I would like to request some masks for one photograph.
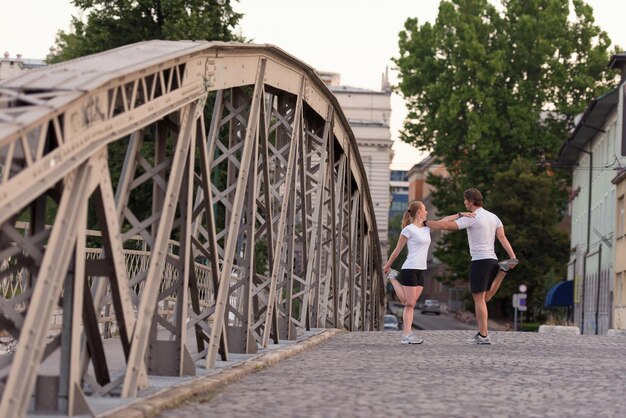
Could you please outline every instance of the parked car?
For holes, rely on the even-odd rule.
[[[424,314],[429,313],[433,313],[437,315],[440,315],[441,311],[441,307],[439,301],[432,299],[426,299],[422,307],[421,308],[421,313]]]
[[[394,315],[390,314],[386,314],[384,317],[384,330],[399,330],[399,323],[398,318]]]

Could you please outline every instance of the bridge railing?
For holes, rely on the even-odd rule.
[[[19,271],[9,272],[13,261],[9,258],[4,260],[0,270],[0,292],[3,299],[10,299],[28,291],[29,280],[29,270],[23,266]],[[151,253],[145,249],[147,244],[138,236],[134,236],[135,248],[145,248],[138,250],[123,249],[127,276],[132,278],[145,271],[149,263]],[[211,273],[210,268],[206,263],[195,262],[194,266],[198,289],[200,307],[206,310],[210,305],[210,301],[215,299],[215,290],[210,280]],[[118,329],[112,301],[107,301],[102,307],[97,318],[102,339],[116,337]],[[159,302],[158,314],[172,320],[175,310],[176,295],[174,294]],[[161,279],[163,288],[170,288],[178,279],[178,271],[168,265]],[[49,328],[48,337],[59,334],[61,327],[63,310],[59,308],[55,312]],[[85,255],[87,260],[97,260],[103,258],[103,250],[99,248],[86,248]],[[241,297],[242,292],[233,292],[229,298],[229,304],[235,308],[241,306],[242,302]],[[170,257],[177,258],[179,243],[170,239],[169,248]],[[29,224],[25,222],[17,222],[17,228],[28,235]],[[101,231],[87,230],[86,237],[102,237]],[[88,287],[93,288],[94,278],[87,276]],[[144,284],[142,281],[136,289],[139,298]],[[231,316],[229,325],[239,325],[235,318]],[[26,308],[23,303],[19,310],[23,312]],[[237,277],[233,276],[230,281],[237,282]],[[110,295],[111,289],[107,288],[106,293]]]
[[[294,339],[304,330],[321,327],[367,330],[381,329],[384,302],[380,254],[372,202],[355,138],[334,96],[311,68],[273,46],[229,43],[149,41],[40,69],[0,83],[0,277],[4,290],[0,318],[3,333],[18,341],[14,352],[0,357],[0,416],[24,416],[31,404],[35,410],[52,410],[69,414],[90,413],[89,398],[105,396],[133,397],[148,384],[148,375],[194,375],[198,366],[215,368],[217,359],[228,360],[230,353],[251,353],[281,339]],[[114,332],[125,363],[117,365],[108,359],[103,337]],[[58,336],[48,335],[55,314],[60,318]],[[50,376],[41,371],[55,359],[58,373]],[[115,319],[115,329],[101,325],[102,317]]]

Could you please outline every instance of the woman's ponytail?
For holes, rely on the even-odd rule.
[[[402,228],[404,228],[413,222],[413,221],[417,215],[417,212],[420,207],[423,203],[419,201],[415,200],[410,202],[407,209],[404,213],[402,220]]]

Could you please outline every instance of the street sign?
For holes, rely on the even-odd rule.
[[[519,292],[524,293],[526,293],[527,289],[527,286],[524,284],[520,284],[519,287]]]
[[[519,293],[517,294],[513,294],[512,307],[517,309],[521,311],[527,311],[526,300],[527,295],[524,293]]]
[[[513,295],[512,299],[512,303],[514,310],[514,330],[517,331],[518,329],[517,325],[518,311],[520,312],[527,311],[527,304],[526,306],[527,298],[527,293],[518,293]],[[521,292],[523,288],[525,292],[526,286],[521,284],[519,288]],[[523,315],[520,314],[520,325],[522,321]]]

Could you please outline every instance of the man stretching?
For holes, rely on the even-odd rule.
[[[470,286],[475,306],[475,313],[479,330],[477,334],[467,342],[473,344],[491,344],[488,332],[488,312],[486,304],[495,294],[508,271],[516,266],[518,261],[512,248],[504,232],[503,224],[495,214],[483,208],[483,197],[478,189],[472,188],[464,191],[464,204],[468,211],[473,213],[475,217],[466,217],[460,216],[454,221],[429,221],[425,223],[430,229],[453,230],[467,229],[468,240],[471,258],[470,269]],[[494,246],[496,237],[509,256],[509,260],[498,262]]]

